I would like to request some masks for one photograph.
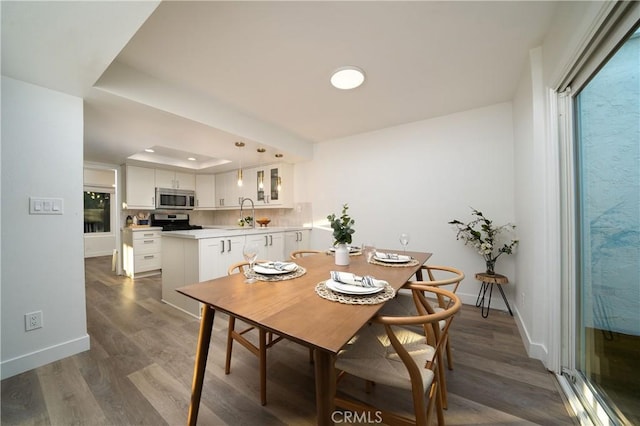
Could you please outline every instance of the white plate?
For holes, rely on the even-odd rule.
[[[374,294],[383,291],[385,287],[366,287],[354,286],[337,282],[331,279],[330,279],[325,282],[326,287],[334,291],[346,294],[357,295],[363,295]]]
[[[286,274],[294,272],[297,270],[297,265],[295,269],[291,270],[278,270],[274,268],[260,266],[260,264],[255,264],[253,270],[254,268],[254,272],[264,275],[273,275]]]
[[[380,258],[376,256],[374,256],[374,259],[381,262],[392,263],[407,263],[411,261],[411,258],[407,259],[398,259],[384,258]]]

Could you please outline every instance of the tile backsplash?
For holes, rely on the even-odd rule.
[[[296,203],[293,208],[255,208],[255,214],[257,218],[266,217],[272,221],[267,225],[273,227],[304,226],[311,226],[312,222],[312,208],[311,203]],[[163,210],[162,213],[185,213],[189,214],[190,224],[205,226],[210,225],[221,226],[235,226],[240,218],[240,209],[232,210],[204,210],[182,211],[167,211]],[[137,216],[138,210],[123,210],[121,215],[122,227],[126,226],[126,216]],[[243,216],[251,216],[251,210],[250,205],[244,205]],[[153,213],[153,211],[144,211],[144,213]]]

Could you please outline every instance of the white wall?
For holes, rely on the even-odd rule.
[[[562,306],[560,299],[560,288],[568,284],[561,281],[560,220],[560,170],[557,121],[554,99],[550,94],[558,85],[572,65],[612,3],[596,1],[592,2],[560,2],[542,46],[531,50],[529,54],[529,59],[513,101],[514,145],[515,191],[516,220],[519,225],[521,241],[516,262],[518,284],[515,295],[518,325],[529,355],[542,361],[550,370],[558,371],[560,367],[560,317]]]
[[[379,247],[401,249],[398,237],[401,232],[408,232],[411,237],[409,249],[432,252],[431,264],[453,265],[463,269],[467,276],[459,292],[466,303],[475,303],[479,285],[474,278],[475,273],[484,270],[484,260],[473,249],[456,240],[455,230],[447,222],[453,219],[470,220],[471,207],[481,210],[498,224],[514,221],[514,183],[512,109],[509,102],[353,136],[316,145],[313,161],[296,165],[296,201],[313,203],[313,215],[316,225],[326,221],[326,216],[333,212],[339,215],[342,203],[349,203],[349,212],[355,220],[354,243],[373,242]],[[314,248],[326,248],[332,243],[330,233],[314,229],[312,243]],[[513,256],[499,258],[497,269],[515,281]],[[495,292],[491,307],[504,308],[499,293]]]
[[[86,326],[85,292],[84,288],[82,178],[83,168],[83,106],[81,99],[2,76],[2,167],[1,215],[3,220],[1,246],[2,263],[1,280],[2,299],[1,326],[1,377],[5,378],[88,349],[89,343]],[[59,197],[64,199],[64,214],[42,216],[28,215],[29,196]],[[25,313],[43,311],[43,328],[25,333]]]
[[[542,56],[541,47],[530,51],[528,65],[523,74],[514,101],[514,162],[516,166],[515,181],[517,190],[515,194],[516,219],[520,227],[519,235],[521,239],[516,260],[518,287],[513,295],[517,312],[518,324],[529,355],[545,361],[548,357],[548,342],[547,329],[550,319],[550,310],[547,271],[557,266],[558,258],[548,258],[549,251],[543,249],[547,243],[547,199],[550,195],[546,192],[547,172],[547,161],[545,147],[546,139],[544,94],[542,82]]]

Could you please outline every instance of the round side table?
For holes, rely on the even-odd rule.
[[[504,292],[501,286],[509,282],[506,276],[499,274],[489,274],[484,272],[482,273],[476,273],[475,279],[482,282],[476,302],[476,307],[481,307],[481,314],[483,318],[487,318],[489,313],[491,301],[491,297],[494,284],[497,284],[499,290],[511,316],[513,316],[511,309]],[[485,313],[485,296],[488,288],[490,292]]]

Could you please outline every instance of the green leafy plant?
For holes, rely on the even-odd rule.
[[[352,227],[355,222],[347,213],[348,205],[344,204],[342,209],[342,213],[340,217],[338,217],[334,214],[328,215],[327,218],[333,231],[334,245],[339,244],[352,244],[352,236],[355,231]]]
[[[253,220],[254,219],[250,216],[248,216],[244,218],[240,218],[238,221],[238,225],[241,226],[245,226],[245,224],[248,226],[252,226]]]
[[[456,227],[457,231],[457,239],[464,241],[465,245],[472,245],[485,260],[488,272],[493,273],[496,260],[503,254],[512,254],[519,241],[517,240],[511,240],[507,242],[502,242],[498,241],[501,233],[515,230],[515,225],[511,224],[507,224],[500,226],[494,226],[492,221],[485,217],[482,212],[472,208],[472,215],[476,217],[468,223],[464,223],[456,219],[448,222]]]

